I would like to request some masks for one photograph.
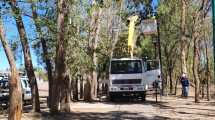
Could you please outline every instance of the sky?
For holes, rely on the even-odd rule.
[[[5,34],[8,41],[17,41],[18,44],[21,44],[19,40],[19,35],[17,30],[15,21],[13,17],[12,17],[9,13],[3,16],[2,15],[4,28],[6,34]],[[24,24],[28,39],[30,40],[36,37],[35,27],[32,19],[26,16],[23,16],[23,20]],[[2,47],[1,42],[0,45],[0,70],[4,70],[10,67],[9,66],[6,56]],[[15,51],[16,55],[16,59],[17,67],[24,65],[23,57],[21,48]],[[36,57],[35,52],[32,48],[31,50],[31,54],[32,60],[34,67],[39,67],[43,66],[41,65],[37,62],[37,55]],[[25,11],[29,11],[30,10],[30,6],[26,4],[23,8],[24,8]],[[158,0],[153,0],[153,6],[157,6]],[[31,44],[33,43],[29,42],[31,46]]]
[[[15,41],[20,45],[21,45],[18,32],[16,26],[15,20],[14,19],[10,13],[8,13],[2,16],[4,29],[5,34],[8,42],[11,43],[11,41]],[[23,16],[23,20],[27,37],[29,40],[31,46],[32,43],[30,41],[31,40],[36,37],[35,27],[31,18],[26,16]],[[4,69],[9,68],[9,65],[3,48],[1,42],[0,43],[0,70],[6,70]],[[16,57],[17,68],[24,64],[22,52],[21,48],[20,48],[14,53]],[[31,53],[32,61],[34,66],[40,66],[37,63],[37,58],[33,49],[31,49]],[[30,7],[29,5],[25,5],[26,10],[27,9],[30,9]]]
[[[5,34],[8,41],[10,44],[10,41],[17,41],[19,45],[20,44],[21,44],[19,40],[19,35],[17,29],[15,25],[15,22],[13,18],[9,17],[4,17],[3,19]],[[23,17],[23,22],[24,20],[25,27],[27,34],[28,39],[33,39],[35,35],[31,33],[35,33],[35,27],[33,25],[33,21],[28,17]],[[9,66],[6,56],[2,47],[2,45],[0,45],[0,70],[3,70],[10,67]],[[22,50],[20,49],[19,49],[13,54],[16,54],[17,67],[19,67],[24,63],[23,60]],[[33,49],[31,49],[31,51],[33,63],[34,66],[38,66],[37,63],[37,59]]]

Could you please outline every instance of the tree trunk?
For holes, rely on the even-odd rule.
[[[100,7],[98,11],[94,11],[91,19],[90,28],[90,33],[89,40],[91,52],[92,61],[93,63],[93,67],[94,67],[92,72],[91,74],[92,78],[90,82],[87,83],[90,83],[90,88],[91,93],[90,93],[92,98],[90,99],[93,100],[96,98],[97,98],[97,69],[98,65],[97,61],[98,57],[97,59],[97,54],[96,52],[97,46],[99,39],[100,25],[101,15],[102,11]]]
[[[98,18],[96,22],[97,24],[96,33],[94,45],[93,50],[94,48],[93,53],[93,64],[95,68],[93,70],[92,85],[93,83],[93,97],[94,99],[97,98],[97,90],[98,82],[97,78],[98,74],[97,72],[98,72],[97,70],[98,66],[98,62],[97,62],[98,60],[96,51],[98,42],[99,40],[99,35],[101,23],[100,24],[101,17],[100,19],[102,11],[100,7],[99,12],[97,18],[98,16]]]
[[[173,86],[172,75],[172,71],[173,70],[169,69],[169,74],[170,86],[170,94],[173,94]]]
[[[18,72],[16,68],[16,65],[12,50],[10,48],[5,37],[3,29],[2,23],[0,20],[0,39],[1,41],[6,55],[10,66],[11,72],[11,77],[9,81],[9,98],[9,109],[8,120],[21,120],[22,112],[22,94],[21,83],[20,81]]]
[[[91,82],[90,84],[92,78],[91,77],[89,74],[86,76],[86,83],[84,85],[84,100],[87,101],[92,101],[91,90],[92,90],[91,86]]]
[[[209,62],[210,58],[209,60],[208,50],[208,46],[206,40],[204,40],[205,46],[206,62],[206,75],[207,89],[207,100],[210,101],[210,65],[209,67],[210,60]]]
[[[28,76],[31,88],[32,96],[32,101],[33,111],[36,112],[40,112],[40,106],[39,95],[37,83],[36,78],[34,71],[31,57],[29,44],[27,38],[23,23],[21,14],[19,8],[18,8],[15,0],[11,0],[11,6],[12,10],[15,15],[15,19],[18,31],[20,36],[20,40],[22,45],[23,52],[24,54],[25,68],[27,72],[27,76]]]
[[[193,71],[195,86],[195,102],[200,102],[199,97],[200,86],[198,72],[198,66],[199,62],[198,55],[198,43],[196,38],[194,37],[194,49],[193,64]],[[194,33],[194,36],[195,36],[196,33]]]
[[[73,100],[78,101],[78,81],[75,77],[75,80],[73,80]]]
[[[60,110],[64,112],[71,112],[71,106],[70,108],[71,98],[71,94],[70,96],[71,90],[71,81],[69,77],[68,72],[67,72],[66,76],[60,89],[62,90],[60,90],[61,94],[60,92],[61,97],[60,104]]]
[[[70,112],[71,111],[70,104],[70,100],[71,94],[70,96],[71,91],[70,87],[71,85],[66,68],[66,53],[65,49],[66,45],[66,41],[64,37],[65,35],[65,19],[68,13],[68,8],[67,4],[65,0],[58,0],[57,4],[58,8],[57,28],[57,35],[56,54],[55,63],[56,67],[55,68],[55,72],[56,76],[53,82],[52,91],[51,113],[54,113],[52,114],[59,112],[59,110],[66,112]],[[60,106],[60,110],[59,108]]]
[[[122,19],[121,18],[121,13],[119,17],[117,17],[112,14],[110,15],[111,19],[111,21],[112,19],[114,24],[115,23],[114,25],[118,25],[116,26],[112,26],[114,27],[118,28],[117,29],[116,33],[114,35],[113,29],[111,33],[113,34],[109,36],[113,36],[112,37],[111,39],[113,40],[111,47],[110,60],[112,58],[114,54],[114,50],[117,43],[119,39],[119,34],[121,31],[121,23]],[[115,8],[121,7],[120,8],[120,14],[123,9],[124,1],[125,0],[120,0],[119,3],[120,1],[120,5]],[[112,24],[112,21],[111,22],[110,20],[111,24]],[[117,6],[119,4],[118,2]],[[115,16],[114,17],[114,18],[111,17]],[[114,28],[110,28],[112,29]]]
[[[38,32],[39,38],[40,38],[43,52],[43,59],[46,65],[46,69],[48,74],[49,86],[49,97],[50,98],[51,98],[52,94],[51,89],[52,91],[52,83],[53,79],[52,70],[52,66],[51,61],[49,57],[48,49],[46,41],[42,35],[42,31],[40,25],[38,21],[38,16],[36,10],[36,6],[34,2],[34,1],[31,0],[31,4],[32,12],[33,17],[37,32]],[[51,100],[49,99],[49,104],[48,106],[50,107]]]
[[[202,2],[201,6],[202,5],[199,9],[194,15],[194,22],[193,20],[194,24],[193,29],[192,40],[194,45],[194,49],[193,64],[193,71],[195,86],[195,102],[200,102],[199,96],[200,92],[200,80],[198,72],[198,67],[200,63],[199,60],[198,56],[199,58],[198,52],[199,54],[199,47],[198,43],[200,35],[199,37],[199,35],[198,30],[202,28],[199,27],[199,21],[201,25],[202,24],[204,19],[205,19],[205,14],[209,13],[208,12],[208,10],[205,11],[204,8],[205,10],[205,5],[208,5],[204,3],[209,1],[202,1]]]
[[[205,20],[207,14],[210,9],[209,9],[206,7],[210,5],[210,1],[204,0],[201,1],[201,6],[200,6],[198,11],[195,11],[195,14],[193,16],[194,20],[193,18],[193,30],[192,39],[194,47],[194,50],[193,55],[194,53],[193,60],[193,69],[192,69],[194,77],[195,87],[195,102],[200,102],[199,96],[200,92],[200,80],[198,72],[198,67],[200,63],[199,60],[198,56],[199,58],[198,52],[199,54],[199,46],[198,44],[199,38],[203,37],[198,35],[200,35],[199,30],[202,29],[201,26],[202,25],[204,20]],[[203,90],[202,92],[204,92]]]
[[[177,95],[177,88],[178,82],[180,78],[179,76],[177,79],[176,77],[175,89],[175,95]]]
[[[91,93],[92,98],[94,101],[97,97],[97,83],[98,85],[97,76],[97,70],[98,64],[97,66],[97,61],[98,57],[97,59],[97,54],[94,50],[93,57],[93,64],[95,68],[93,69],[92,78],[91,87],[93,87]]]
[[[51,89],[52,95],[50,99],[51,103],[50,104],[50,111],[53,115],[54,114],[59,112],[59,100],[60,102],[59,96],[60,98],[59,84],[57,80],[57,78],[55,78],[54,80],[53,78],[52,91]]]
[[[202,95],[202,99],[204,99],[204,95],[206,95],[204,94],[206,92],[204,90],[205,85],[203,81],[202,83],[200,82],[201,83],[201,95]],[[204,81],[204,80],[203,80]]]
[[[83,99],[84,88],[83,83],[83,76],[81,76],[80,81],[80,99]]]
[[[186,39],[185,34],[186,30],[185,32],[186,27],[185,29],[186,25],[186,0],[181,0],[182,5],[181,16],[181,43],[180,41],[181,45],[181,72],[183,73],[187,73],[187,69],[186,58],[186,48],[185,50],[186,46]]]

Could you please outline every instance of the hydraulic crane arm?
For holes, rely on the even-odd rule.
[[[128,50],[131,56],[132,57],[133,57],[134,43],[134,38],[135,24],[136,20],[137,22],[138,16],[136,15],[134,16],[132,16],[128,18],[129,22],[129,27],[128,42]]]

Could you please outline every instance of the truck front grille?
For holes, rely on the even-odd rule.
[[[118,80],[114,80],[113,79],[112,84],[141,84],[141,79],[116,79]]]

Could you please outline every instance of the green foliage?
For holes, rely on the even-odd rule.
[[[128,33],[127,32],[125,33],[120,34],[119,39],[119,41],[117,43],[113,53],[114,53],[113,56],[115,58],[117,58],[130,57],[130,53],[128,52],[127,39]]]
[[[48,79],[48,77],[46,73],[43,69],[39,68],[36,68],[35,73],[36,77],[43,80],[47,81]]]
[[[66,38],[68,42],[67,47],[67,56],[66,54],[67,64],[71,74],[74,78],[79,75],[84,73],[88,73],[89,71],[93,69],[91,58],[88,53],[89,52],[88,43],[88,37],[89,23],[85,21],[92,14],[88,12],[90,10],[88,5],[83,3],[84,4],[80,5],[80,1],[75,1],[72,6],[71,4],[70,10],[70,15],[69,13],[70,18],[70,22],[68,24],[67,29]]]
[[[95,69],[102,73],[108,73],[108,66],[111,55],[114,40],[116,39],[114,37],[118,32],[119,36],[115,48],[113,51],[113,57],[119,58],[120,57],[130,57],[127,46],[128,26],[127,18],[131,15],[136,14],[140,14],[140,21],[153,16],[152,0],[135,0],[131,1],[125,0],[123,4],[121,0],[94,0],[96,4],[89,4],[89,0],[68,0],[69,10],[69,14],[66,18],[66,31],[64,36],[67,40],[66,49],[66,62],[71,74],[72,75],[77,76],[78,74],[87,73]],[[162,62],[164,71],[168,71],[171,67],[176,75],[179,70],[180,60],[180,28],[181,2],[178,0],[160,0],[160,4],[157,10],[158,17],[160,25],[160,37],[162,49]],[[41,48],[41,43],[39,38],[42,36],[47,41],[49,55],[44,57],[51,58],[54,62],[55,54],[55,50],[57,34],[57,24],[56,26],[57,16],[56,3],[52,3],[48,0],[33,0],[36,5],[35,9],[39,11],[45,11],[45,13],[39,12],[38,13],[39,18],[35,22],[41,25],[42,33],[32,40],[33,46],[40,61],[44,58]],[[93,16],[99,9],[102,9],[102,13],[100,21],[101,27],[99,34],[99,40],[95,52],[97,53],[98,61],[98,66],[93,65],[91,53],[92,51],[89,45],[89,41],[91,29],[90,23]],[[150,59],[155,59],[155,51],[154,36],[146,36],[137,34],[137,40],[134,52],[136,57],[147,57]],[[193,45],[191,40],[194,24],[193,19],[193,15],[198,9],[200,5],[192,2],[188,2],[187,14],[186,21],[187,21],[186,26],[187,42],[190,46],[188,52],[187,59],[190,71],[191,73],[193,50]],[[204,39],[202,32],[212,28],[204,28],[203,26],[199,32],[201,38]],[[145,5],[144,9],[140,11],[136,6]],[[12,48],[16,49],[21,45],[14,43]],[[200,26],[208,25],[210,23],[205,23]],[[18,12],[26,13],[22,9]],[[118,17],[122,20],[119,22]],[[32,14],[28,11],[28,15]],[[201,53],[204,50],[202,47]]]
[[[138,56],[141,57],[147,57],[149,59],[155,59],[154,55],[155,57],[155,43],[153,43],[153,40],[151,36],[145,36],[147,37],[142,36],[141,35],[139,39],[140,43],[140,46],[138,46],[137,51]]]

